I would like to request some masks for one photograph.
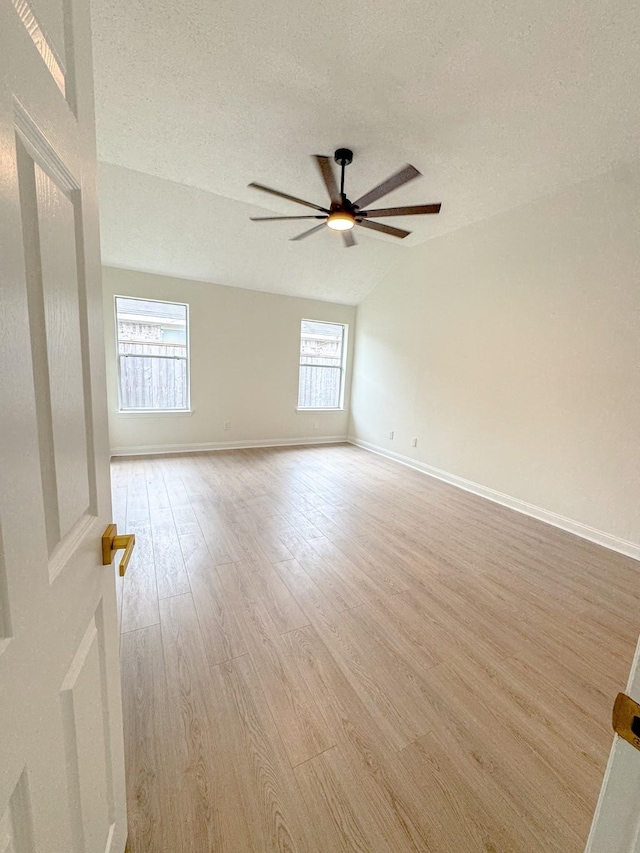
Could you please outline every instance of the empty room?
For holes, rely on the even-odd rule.
[[[0,0],[0,853],[640,853],[640,14],[630,0],[522,3],[247,0]]]

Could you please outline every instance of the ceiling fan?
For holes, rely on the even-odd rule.
[[[289,239],[296,241],[303,239],[317,232],[326,225],[333,230],[341,232],[345,247],[355,246],[356,242],[350,230],[357,225],[403,239],[412,232],[370,220],[372,216],[376,218],[422,214],[439,214],[441,203],[389,208],[365,209],[371,203],[421,175],[415,167],[407,165],[353,202],[346,196],[344,189],[345,168],[353,161],[353,152],[345,147],[335,150],[334,159],[341,169],[339,190],[329,157],[316,155],[315,159],[330,199],[330,208],[323,207],[252,181],[248,186],[320,211],[317,215],[251,217],[252,221],[298,220],[309,219],[322,220],[319,224]]]

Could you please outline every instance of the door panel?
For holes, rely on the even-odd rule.
[[[126,835],[119,654],[114,570],[101,565],[101,534],[111,519],[104,372],[89,11],[87,0],[37,0],[28,6],[21,0],[0,0],[0,400],[0,795],[0,851],[48,853],[123,851]],[[49,61],[48,46],[59,62],[59,70]]]
[[[90,505],[80,325],[73,203],[41,168],[35,165],[39,257],[32,262],[40,266],[48,368],[49,409],[51,413],[52,459],[46,461],[53,470],[56,485],[55,506],[52,510],[57,515],[59,526],[58,541],[63,538],[88,510]]]
[[[30,144],[18,133],[17,144],[19,186],[24,243],[32,359],[41,474],[48,548],[50,554],[95,502],[90,495],[87,449],[86,396],[83,375],[81,293],[79,289],[75,204],[79,195],[69,180],[64,190],[32,158],[27,148],[37,150],[32,133]],[[47,159],[41,152],[40,162]]]
[[[66,77],[63,58],[65,53],[64,34],[64,21],[63,0],[12,0],[14,7],[42,58],[63,95],[65,91]]]
[[[72,823],[74,850],[78,853],[91,853],[105,850],[113,821],[112,814],[113,795],[109,771],[108,744],[103,736],[106,732],[104,710],[107,704],[100,669],[100,644],[95,618],[92,618],[65,678],[60,693],[62,723],[67,761],[67,786]],[[102,736],[96,739],[95,722],[101,723]]]
[[[13,790],[4,813],[0,818],[0,852],[5,853],[33,853],[34,848],[32,827],[30,817],[30,810],[29,795],[26,777],[24,772],[19,778]]]

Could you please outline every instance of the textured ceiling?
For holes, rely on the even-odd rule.
[[[178,183],[103,163],[99,168],[100,213],[103,235],[103,261],[109,265],[290,295],[355,304],[369,292],[371,268],[382,277],[402,258],[402,247],[364,235],[357,249],[343,250],[341,235],[326,229],[304,242],[291,242],[288,237],[315,223],[274,222],[260,227],[248,218],[265,212],[251,205]],[[360,248],[366,252],[364,265]]]
[[[640,16],[637,4],[628,0],[477,1],[361,0],[348,4],[331,0],[189,0],[92,0],[99,160],[107,164],[99,171],[104,263],[252,288],[355,303],[374,287],[412,245],[540,197],[639,155]],[[402,243],[358,229],[359,246],[346,250],[327,232],[293,244],[286,239],[302,230],[299,223],[250,223],[247,216],[274,211],[295,215],[306,210],[246,188],[252,179],[323,204],[324,191],[309,154],[331,154],[340,144],[352,147],[356,156],[347,173],[347,192],[353,199],[408,161],[425,176],[385,198],[384,205],[442,201],[441,216],[400,218],[390,221],[415,233]]]

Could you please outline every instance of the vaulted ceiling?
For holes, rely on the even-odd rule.
[[[630,0],[475,0],[355,0],[350,4],[333,0],[92,0],[103,260],[107,264],[261,290],[357,303],[417,244],[540,197],[639,156],[640,13]],[[254,180],[322,204],[326,193],[309,154],[330,154],[341,144],[352,148],[356,156],[346,175],[352,199],[409,161],[425,175],[385,198],[385,205],[442,201],[441,215],[393,219],[393,224],[414,231],[404,242],[357,229],[358,247],[344,250],[340,235],[325,231],[297,243],[287,239],[303,230],[305,222],[251,223],[249,215],[303,214],[305,209],[247,188]]]

